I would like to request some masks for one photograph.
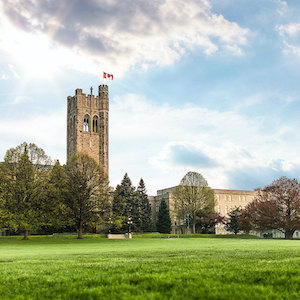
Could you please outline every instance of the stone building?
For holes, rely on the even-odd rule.
[[[74,153],[80,152],[85,153],[96,160],[101,165],[108,176],[109,172],[108,135],[109,102],[108,91],[108,85],[99,85],[97,96],[93,95],[93,89],[91,88],[90,94],[87,95],[82,92],[82,89],[75,89],[75,96],[69,96],[67,99],[67,159]]]
[[[222,216],[227,217],[229,212],[236,207],[245,207],[249,202],[253,201],[255,195],[255,191],[236,190],[218,189],[213,189],[215,196],[215,211]],[[149,200],[152,206],[153,214],[153,219],[156,220],[159,209],[160,204],[162,200],[165,200],[170,212],[170,214],[172,225],[172,233],[177,233],[183,229],[186,230],[185,224],[181,221],[177,219],[174,209],[174,201],[172,192],[176,187],[172,187],[156,191],[157,195],[153,197],[149,198]],[[218,224],[215,229],[216,234],[226,234],[228,233],[222,224]]]

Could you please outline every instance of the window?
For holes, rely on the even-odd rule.
[[[69,120],[69,134],[73,134],[73,119],[72,116]]]
[[[87,115],[84,116],[83,126],[83,130],[84,132],[88,132],[89,130],[89,116]]]
[[[93,132],[98,132],[98,116],[94,116],[93,119]]]
[[[75,116],[73,116],[73,124],[72,125],[73,129],[72,127],[73,131],[73,134],[75,134],[76,130],[76,125]]]

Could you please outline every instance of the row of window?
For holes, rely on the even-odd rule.
[[[224,195],[224,200],[227,201],[232,201],[233,199],[232,195]],[[238,196],[238,200],[241,201],[242,201],[246,202],[247,200],[246,196]],[[219,202],[220,198],[220,195],[217,195],[217,199]]]
[[[227,205],[224,207],[225,215],[227,214],[235,208],[237,207],[235,206],[227,206]],[[220,215],[221,211],[221,207],[219,204],[217,207],[217,211]]]
[[[85,132],[89,132],[90,130],[90,119],[89,115],[86,114],[84,117],[83,122],[83,131]],[[99,120],[98,116],[94,116],[92,122],[92,131],[97,133],[98,131],[99,133]],[[69,129],[71,133],[75,133],[75,127],[76,129],[75,122],[75,116],[74,116],[70,118],[69,123]]]

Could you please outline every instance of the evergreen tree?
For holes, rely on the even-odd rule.
[[[140,230],[143,232],[148,232],[152,231],[153,226],[152,225],[152,220],[151,216],[152,214],[151,210],[151,206],[149,202],[147,193],[145,185],[143,179],[140,179],[139,185],[137,189],[137,196],[139,208],[140,216]]]
[[[121,228],[116,228],[116,226],[113,226],[112,230],[116,231],[119,230],[125,232],[128,230],[128,226],[127,222],[130,217],[133,222],[131,228],[134,230],[140,230],[140,217],[138,201],[134,186],[133,186],[131,181],[127,173],[123,177],[121,184],[116,187],[114,194],[112,206],[113,220],[116,221],[121,219],[122,223]]]
[[[160,204],[157,221],[156,228],[157,226],[157,231],[161,233],[170,233],[171,231],[171,220],[169,212],[169,210],[165,201],[166,200],[162,200]]]
[[[240,224],[241,209],[238,207],[229,212],[229,218],[225,226],[227,231],[234,232],[232,233],[237,234],[242,230]]]

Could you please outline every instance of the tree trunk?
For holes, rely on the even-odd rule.
[[[293,235],[295,231],[296,230],[286,230],[285,233],[285,239],[293,239]]]
[[[193,222],[193,232],[191,232],[195,234],[196,232],[196,224],[197,223]]]
[[[25,229],[24,234],[23,240],[29,240],[28,236],[29,234],[29,230]]]
[[[82,228],[82,224],[80,224],[78,232],[78,239],[83,239]]]

